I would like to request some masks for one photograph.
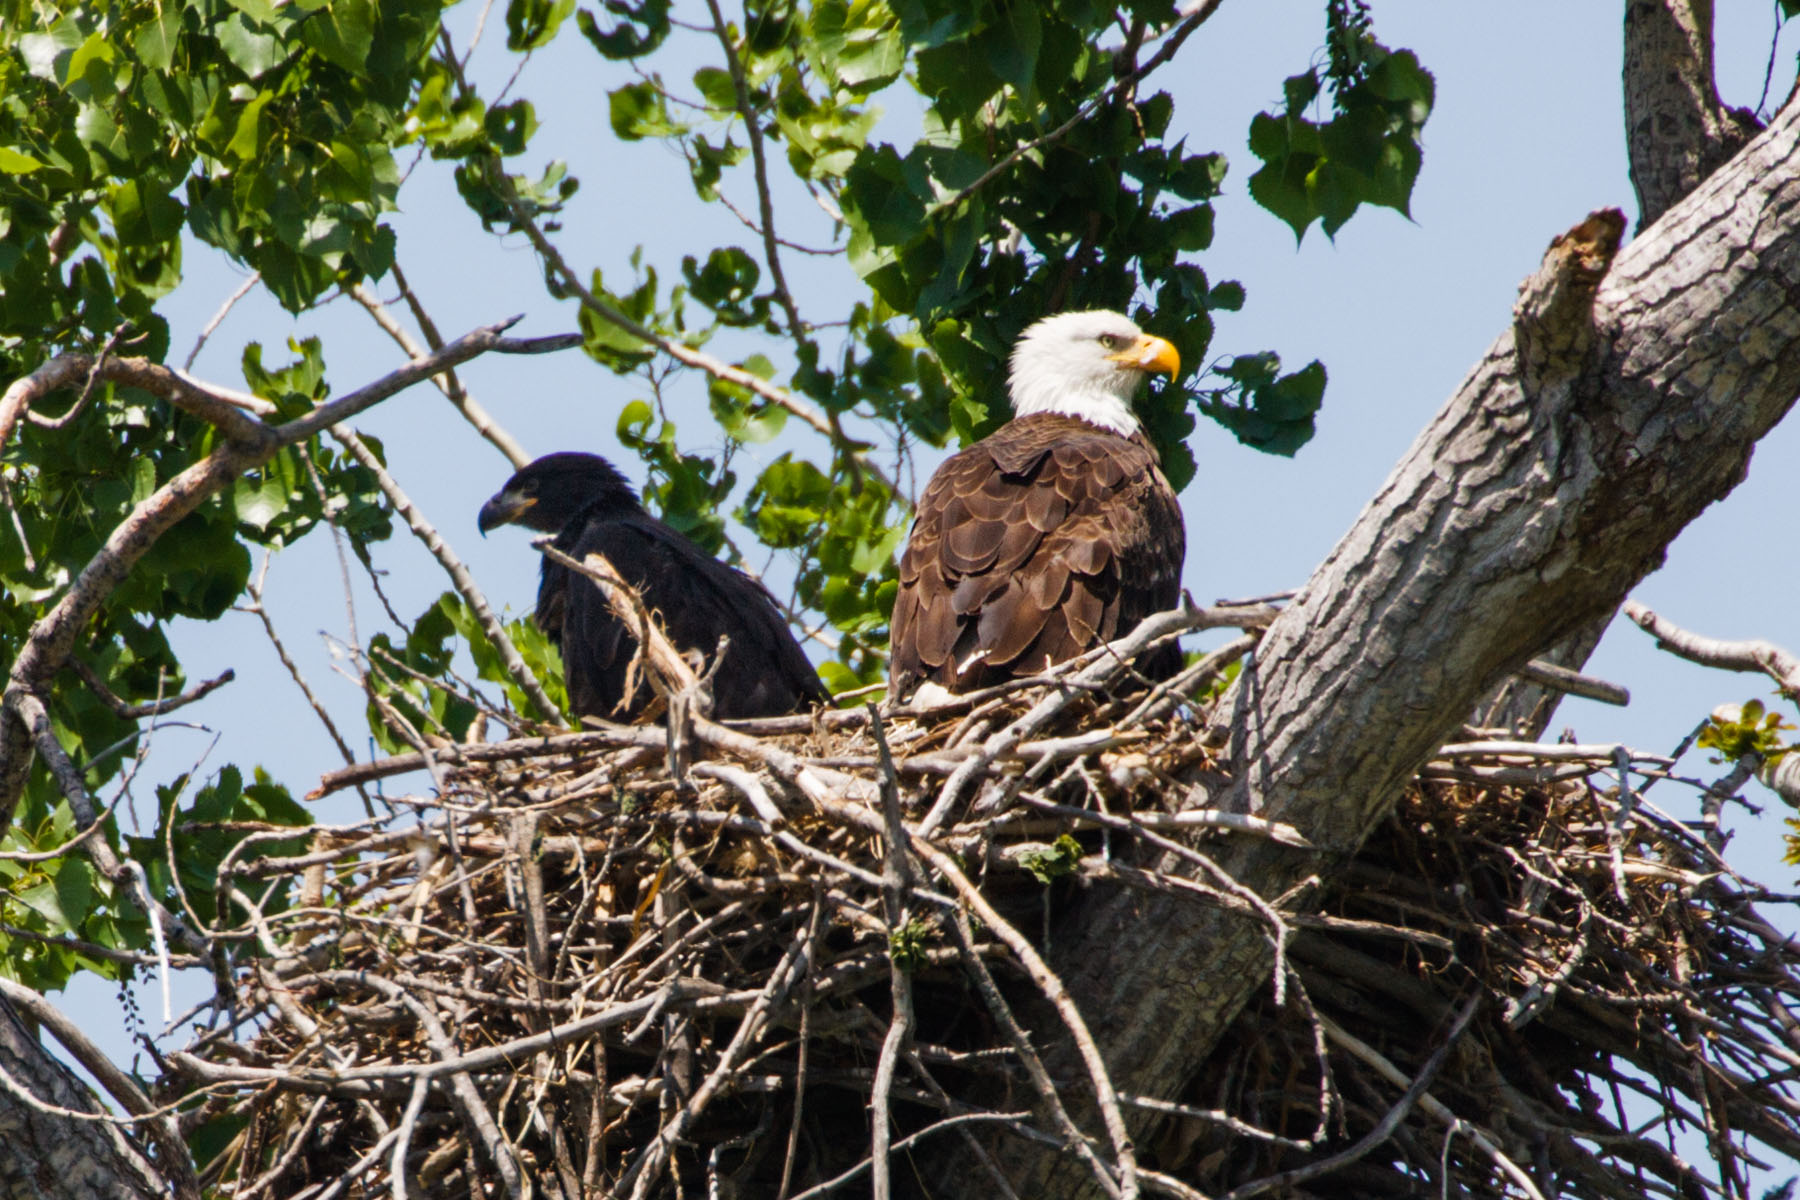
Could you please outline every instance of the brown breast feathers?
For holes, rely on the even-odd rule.
[[[900,567],[900,587],[892,618],[892,691],[902,696],[926,680],[960,692],[1035,673],[1124,633],[1149,614],[1175,606],[1186,540],[1180,509],[1151,448],[1141,435],[1128,439],[1068,416],[1036,414],[1018,419],[946,461],[926,487]],[[1179,650],[1172,646],[1137,665],[1153,678],[1165,678],[1180,666]]]

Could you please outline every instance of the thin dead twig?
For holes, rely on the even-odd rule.
[[[482,630],[499,656],[503,668],[537,709],[540,719],[560,725],[560,714],[489,605],[471,573],[433,525],[425,517],[357,433],[343,426],[332,426],[331,433],[374,476],[381,490],[412,532],[438,562],[473,613]]]
[[[1790,695],[1800,696],[1800,658],[1774,643],[1758,640],[1731,641],[1711,638],[1685,630],[1636,601],[1627,601],[1623,609],[1627,617],[1656,639],[1660,647],[1698,664],[1739,672],[1759,671],[1769,675]]]
[[[418,359],[443,347],[443,341],[435,325],[426,314],[422,304],[397,265],[392,269],[402,295],[425,337],[427,347],[422,347],[393,316],[377,295],[364,283],[357,283],[349,294],[411,359]],[[454,369],[433,377],[433,382],[470,425],[503,454],[517,470],[532,460],[523,447],[467,390]]]

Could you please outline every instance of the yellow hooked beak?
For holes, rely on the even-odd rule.
[[[1132,346],[1106,357],[1111,361],[1139,370],[1159,372],[1173,379],[1178,375],[1180,367],[1179,355],[1174,346],[1165,339],[1149,334],[1142,334]]]

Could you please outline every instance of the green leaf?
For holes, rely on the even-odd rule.
[[[1245,289],[1241,283],[1227,280],[1215,285],[1208,294],[1206,302],[1208,308],[1220,311],[1240,311],[1245,301]]]
[[[860,151],[845,178],[844,205],[846,216],[852,218],[879,243],[893,245],[904,243],[923,229],[925,216],[924,195],[930,194],[917,165],[904,163],[892,145],[884,144]]]
[[[54,888],[63,922],[72,929],[79,928],[86,919],[92,907],[94,868],[85,858],[73,855],[58,861],[54,878]]]
[[[1279,359],[1272,353],[1236,357],[1218,371],[1237,386],[1201,395],[1199,409],[1231,431],[1241,442],[1269,453],[1291,456],[1314,435],[1316,414],[1321,406],[1327,378],[1324,366],[1316,361],[1296,372],[1279,376]]]
[[[278,36],[262,27],[255,27],[240,13],[233,13],[216,27],[216,36],[220,46],[232,63],[253,80],[258,78],[282,62],[291,51]]]
[[[96,94],[111,92],[113,88],[110,66],[114,57],[114,49],[103,33],[97,30],[85,39],[70,56],[65,67],[66,78],[71,81],[83,81]]]
[[[168,0],[160,6],[150,21],[138,30],[132,42],[134,52],[142,65],[152,72],[166,72],[172,66],[176,49],[181,32],[183,5]]]
[[[44,163],[32,155],[11,147],[0,146],[0,172],[16,175],[25,175],[43,168]]]
[[[264,135],[261,120],[263,111],[273,98],[273,92],[258,92],[239,112],[235,131],[225,149],[242,160],[254,160],[262,149]]]
[[[727,112],[735,111],[737,104],[736,85],[729,71],[723,68],[707,66],[698,69],[693,76],[693,82],[707,104],[716,109]]]
[[[329,4],[308,16],[299,26],[301,40],[332,64],[350,72],[359,73],[365,68],[373,45],[377,13],[373,0],[332,0]]]
[[[1214,225],[1214,210],[1210,204],[1200,204],[1171,213],[1167,218],[1168,235],[1173,245],[1182,250],[1204,250],[1212,244]]]
[[[575,0],[510,0],[507,7],[506,18],[508,33],[507,45],[510,50],[518,52],[533,50],[549,44],[567,18],[575,9]]]
[[[585,8],[576,13],[578,26],[584,37],[606,58],[616,60],[632,59],[654,52],[667,36],[671,28],[668,17],[669,0],[644,0],[634,5],[627,0],[607,0],[604,11],[619,18],[611,29],[602,29],[593,15]]]
[[[998,17],[975,41],[975,48],[1000,78],[1022,92],[1029,92],[1032,88],[1043,37],[1043,25],[1039,6],[1034,3],[1011,3],[1000,6]]]
[[[1314,220],[1332,237],[1364,202],[1389,207],[1405,215],[1422,160],[1422,130],[1434,102],[1435,82],[1410,51],[1390,52],[1370,38],[1359,45],[1354,71],[1334,76],[1336,108],[1330,121],[1320,124],[1304,114],[1322,88],[1317,69],[1289,79],[1285,88],[1287,107],[1284,114],[1259,114],[1251,123],[1249,149],[1266,164],[1250,180],[1250,193],[1257,202],[1291,226],[1298,240]]]
[[[59,85],[63,80],[68,57],[84,39],[78,26],[71,19],[65,18],[56,22],[45,32],[25,34],[17,39],[17,47],[30,75]]]
[[[1006,856],[1036,877],[1041,884],[1048,885],[1058,878],[1073,874],[1079,867],[1082,854],[1080,843],[1071,835],[1063,834],[1052,844],[1026,843],[1007,849]]]
[[[615,433],[622,444],[635,449],[640,448],[647,444],[648,432],[655,419],[654,411],[646,401],[632,400],[622,408],[616,422]]]
[[[259,531],[267,529],[287,508],[289,490],[285,482],[278,477],[246,475],[236,480],[233,485],[232,502],[237,520]]]
[[[672,118],[658,84],[648,80],[626,85],[609,93],[609,116],[614,133],[622,140],[629,141],[677,136],[686,130]]]

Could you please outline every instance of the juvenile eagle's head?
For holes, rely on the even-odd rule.
[[[1140,428],[1131,403],[1150,372],[1160,372],[1173,379],[1179,372],[1179,355],[1167,340],[1145,333],[1127,317],[1106,310],[1062,313],[1042,319],[1025,330],[1012,352],[1008,390],[1016,416],[1049,411],[1071,416],[1129,437]]]
[[[500,525],[514,523],[542,532],[557,533],[578,514],[601,501],[621,510],[638,510],[641,506],[628,481],[611,463],[597,455],[575,452],[561,452],[542,456],[517,472],[504,487],[484,504],[478,515],[478,527],[483,534]]]

